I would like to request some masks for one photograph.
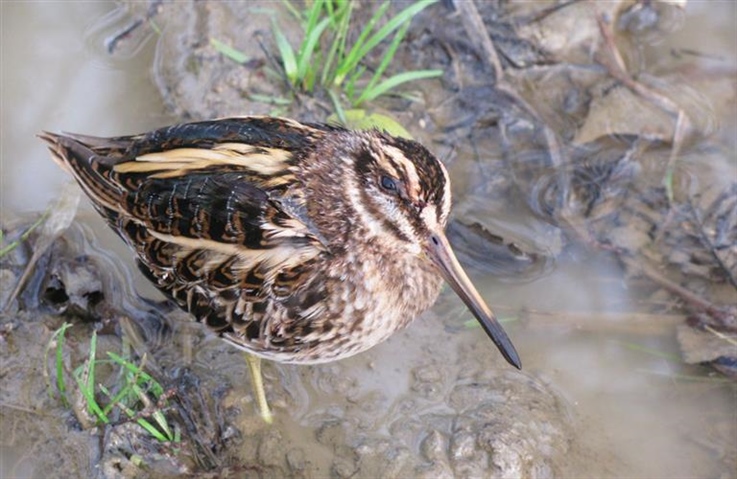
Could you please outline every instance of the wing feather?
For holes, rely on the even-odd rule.
[[[269,350],[271,341],[283,342],[280,331],[295,327],[306,328],[312,316],[320,313],[325,292],[307,265],[329,252],[324,239],[308,218],[300,186],[293,171],[295,163],[329,127],[306,125],[283,119],[249,117],[178,125],[141,135],[107,139],[76,135],[42,134],[57,162],[70,171],[109,223],[136,251],[142,271],[161,289],[214,330],[237,338],[254,349]],[[300,313],[308,310],[309,319]]]

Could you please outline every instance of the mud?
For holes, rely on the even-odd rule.
[[[457,335],[449,346],[433,352],[433,339],[446,334],[437,313],[428,315],[406,337],[354,359],[319,367],[302,367],[268,364],[265,370],[267,393],[278,422],[269,427],[256,413],[243,356],[202,329],[173,314],[171,307],[132,297],[117,284],[127,276],[122,265],[95,252],[82,229],[75,225],[45,254],[29,282],[32,286],[3,315],[4,382],[20,386],[3,388],[2,404],[28,405],[5,415],[8,430],[22,430],[25,438],[45,438],[25,445],[37,476],[62,470],[71,475],[107,477],[161,477],[216,470],[237,475],[245,470],[263,477],[408,477],[479,475],[552,477],[561,470],[560,460],[575,449],[566,407],[545,383],[530,375],[504,370],[494,352],[474,334]],[[53,360],[45,350],[55,329],[67,319],[74,318],[73,334],[67,338],[68,364],[77,364],[88,355],[90,329],[99,330],[98,357],[108,350],[120,352],[125,329],[110,322],[127,313],[135,318],[147,345],[148,365],[161,383],[177,392],[167,410],[185,437],[180,445],[159,443],[136,425],[121,418],[119,424],[96,428],[80,396],[71,399],[71,412],[49,395],[55,388],[42,381],[27,381],[23,378],[55,377]],[[2,260],[2,274],[18,281],[27,251],[20,247]],[[65,447],[48,454],[48,441],[56,435],[63,436]],[[64,453],[75,449],[89,451],[89,455]],[[143,472],[134,461],[134,457],[147,464]],[[99,381],[106,382],[104,371],[98,371]],[[29,237],[29,246],[39,239],[37,235]],[[453,301],[451,294],[444,295],[444,303]]]

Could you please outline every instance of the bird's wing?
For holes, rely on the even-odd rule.
[[[260,318],[278,313],[267,309],[279,307],[279,316],[290,317],[324,296],[305,266],[328,252],[324,241],[304,213],[304,199],[294,171],[295,157],[310,148],[310,142],[321,131],[287,120],[249,118],[181,125],[138,136],[108,139],[43,133],[57,162],[71,172],[108,222],[136,251],[142,270],[161,289],[214,329],[254,338],[264,334]]]
[[[323,243],[303,213],[304,202],[294,170],[297,155],[304,154],[321,131],[289,120],[268,118],[247,117],[172,126],[143,135],[108,139],[74,135],[65,136],[45,133],[40,137],[48,142],[57,162],[72,173],[96,206],[114,224],[121,215],[145,227],[154,235],[177,237],[188,244],[194,239],[256,250],[273,248],[285,244]]]

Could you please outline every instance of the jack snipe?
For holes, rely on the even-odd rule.
[[[444,278],[464,301],[507,360],[519,369],[520,361],[515,348],[458,263],[444,234],[451,204],[449,178],[443,165],[419,143],[374,131],[353,131],[330,126],[269,117],[242,117],[177,125],[140,135],[107,139],[77,135],[42,134],[58,164],[73,174],[100,214],[136,253],[141,271],[162,291],[229,342],[257,356],[288,363],[319,363],[344,358],[365,350],[388,338],[435,302]]]

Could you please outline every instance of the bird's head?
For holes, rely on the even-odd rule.
[[[336,147],[340,180],[346,189],[343,196],[362,227],[356,230],[394,251],[399,248],[431,264],[465,303],[507,360],[517,368],[522,367],[518,355],[509,338],[460,265],[445,235],[445,231],[451,208],[451,190],[449,176],[443,164],[424,147],[417,142],[373,131],[345,134],[345,143]]]

